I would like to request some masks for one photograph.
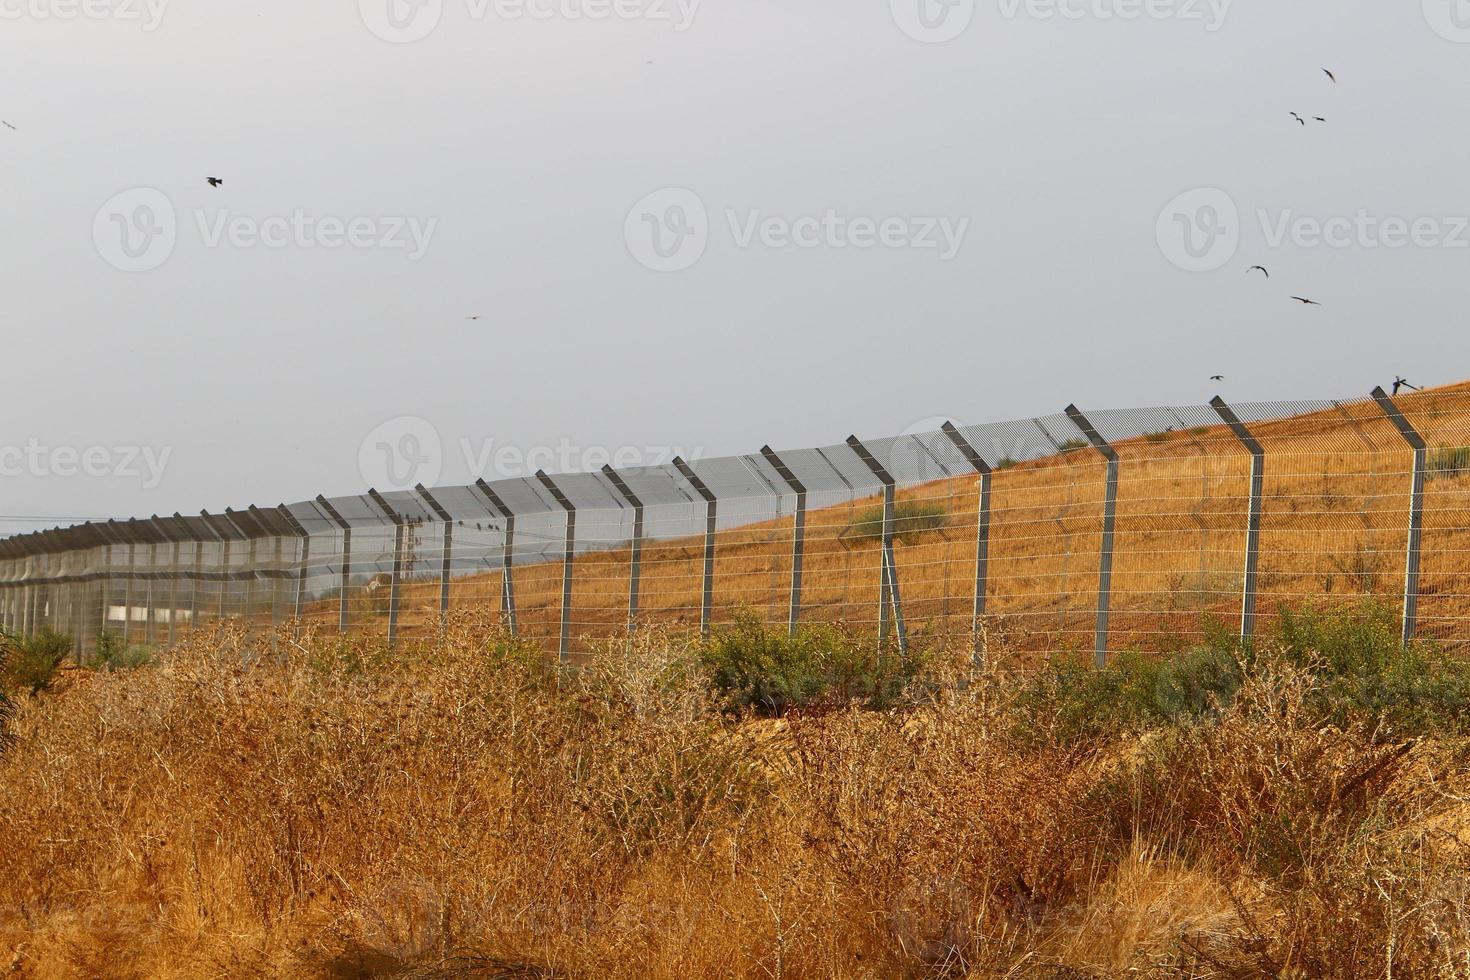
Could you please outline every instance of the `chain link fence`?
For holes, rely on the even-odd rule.
[[[1281,607],[1374,597],[1403,609],[1404,634],[1462,645],[1470,618],[1470,393],[1469,386],[1391,397],[1378,390],[1365,400],[1082,411],[838,445],[571,475],[531,477],[310,501],[212,514],[86,524],[0,540],[0,616],[12,631],[52,629],[73,637],[78,659],[91,657],[104,633],[130,644],[162,645],[213,621],[299,622],[384,635],[391,641],[436,630],[452,609],[492,609],[509,628],[567,659],[640,625],[662,624],[705,632],[742,614],[777,624],[840,622],[906,644],[915,636],[973,639],[978,654],[998,634],[1012,647],[1037,651],[1178,651],[1198,642],[1211,618],[1249,635]]]

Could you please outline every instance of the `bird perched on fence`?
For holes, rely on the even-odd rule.
[[[1411,390],[1418,391],[1422,389],[1411,384],[1404,378],[1396,376],[1392,386],[1392,394],[1398,394],[1401,388],[1407,388]]]

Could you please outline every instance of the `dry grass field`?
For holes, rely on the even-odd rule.
[[[1261,615],[1269,617],[1279,605],[1370,596],[1392,600],[1402,595],[1412,453],[1372,401],[1250,425],[1267,452],[1259,592]],[[1170,652],[1198,640],[1206,615],[1233,621],[1239,617],[1250,459],[1227,427],[1212,425],[1122,441],[1110,649]],[[1091,649],[1096,614],[1105,464],[1093,450],[1081,448],[1000,470],[994,478],[987,632],[1006,632],[1031,650]],[[1452,451],[1470,445],[1470,382],[1401,397],[1397,401],[1431,446],[1431,478],[1427,483],[1420,627],[1424,635],[1461,641],[1470,627],[1470,464]],[[978,477],[934,482],[900,491],[900,505],[942,510],[944,527],[899,541],[897,559],[906,617],[914,628],[953,637],[971,631]],[[851,535],[852,525],[878,502],[867,497],[826,506],[814,498],[808,516],[802,618],[876,628],[880,573],[879,543]],[[726,530],[718,535],[713,619],[726,623],[744,610],[775,624],[786,621],[793,519],[786,517]],[[692,627],[700,618],[702,538],[647,543],[644,550],[639,623]],[[571,615],[576,651],[587,652],[589,639],[618,635],[626,626],[631,551],[624,546],[577,556]],[[561,614],[561,563],[518,565],[515,576],[520,628],[527,634],[554,645]],[[434,628],[438,620],[437,552],[420,554],[418,581],[404,586],[402,624],[407,632]],[[493,573],[454,580],[451,607],[500,609],[501,577]],[[382,630],[382,609],[358,600],[352,617],[357,628]],[[336,603],[315,603],[311,618],[336,622]],[[596,538],[599,530],[585,516],[579,526],[584,537]]]
[[[723,711],[700,654],[680,638],[649,633],[599,650],[584,669],[559,675],[486,622],[459,615],[442,635],[388,650],[370,637],[262,635],[228,623],[195,635],[157,664],[108,673],[69,669],[34,698],[18,690],[0,772],[0,967],[13,978],[394,977],[804,978],[1463,977],[1470,966],[1469,680],[1396,701],[1337,686],[1311,647],[1353,664],[1393,643],[1393,615],[1253,659],[1232,698],[1223,687],[1204,697],[1162,674],[1012,671],[1013,658],[997,648],[984,674],[958,680],[967,651],[937,652],[887,708],[830,700],[768,719]],[[1136,702],[1175,711],[1190,699],[1204,714],[1167,721],[1123,709]],[[1376,673],[1375,691],[1400,690],[1402,665]]]

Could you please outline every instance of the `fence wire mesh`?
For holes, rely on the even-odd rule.
[[[430,634],[455,608],[488,608],[518,633],[570,657],[642,623],[706,631],[745,613],[775,624],[838,622],[858,629],[948,637],[1004,636],[1022,649],[1173,652],[1198,642],[1211,618],[1247,632],[1285,606],[1374,598],[1402,607],[1406,633],[1463,646],[1470,612],[1470,385],[1390,398],[1077,412],[830,446],[701,460],[684,464],[365,494],[213,514],[85,524],[0,540],[0,619],[13,631],[52,629],[72,636],[79,657],[91,656],[105,631],[128,643],[165,644],[211,621],[301,622],[397,637]]]

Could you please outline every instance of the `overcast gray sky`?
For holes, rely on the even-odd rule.
[[[249,4],[178,0],[0,0],[0,119],[0,202],[5,370],[0,421],[0,512],[15,531],[86,517],[196,511],[362,491],[398,451],[424,465],[397,473],[448,483],[540,465],[661,462],[670,450],[715,455],[889,435],[938,417],[971,423],[1091,407],[1356,396],[1400,373],[1427,385],[1465,378],[1467,353],[1470,4],[1460,0],[949,0],[620,0],[616,10],[563,0],[258,0]]]

